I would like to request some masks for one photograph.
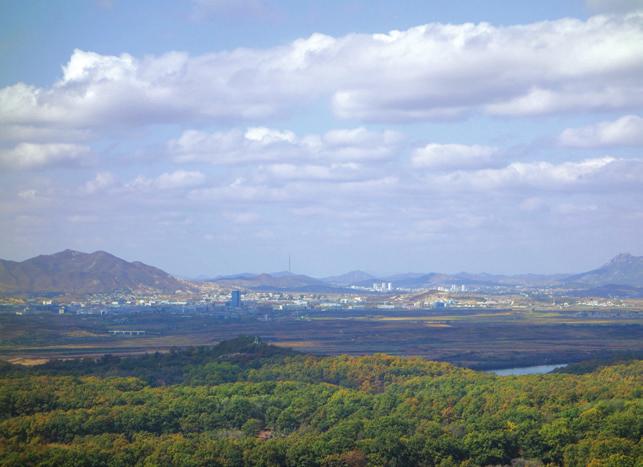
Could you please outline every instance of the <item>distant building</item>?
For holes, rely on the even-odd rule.
[[[372,290],[379,292],[385,292],[389,291],[389,292],[393,290],[393,287],[391,282],[374,282],[372,288]]]
[[[109,330],[108,332],[112,335],[116,336],[117,335],[134,336],[138,336],[145,335],[147,331],[141,330]]]
[[[236,308],[241,306],[241,295],[240,291],[236,290],[231,292],[231,297],[230,306]]]

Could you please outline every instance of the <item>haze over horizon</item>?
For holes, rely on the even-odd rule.
[[[95,2],[0,1],[0,258],[18,260],[69,248],[88,252],[103,250],[130,261],[139,260],[182,277],[287,270],[290,254],[293,272],[322,277],[358,269],[380,274],[411,272],[568,273],[594,269],[620,253],[643,254],[643,2],[636,0],[545,1],[531,4],[463,1],[454,6],[408,2],[403,8],[391,2],[294,2],[209,0],[137,2],[99,0]]]

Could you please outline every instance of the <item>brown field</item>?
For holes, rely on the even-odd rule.
[[[50,359],[42,358],[26,358],[17,357],[8,359],[9,363],[25,366],[34,366],[41,365],[48,362]]]
[[[226,320],[203,314],[139,313],[106,317],[64,315],[36,315],[30,316],[0,315],[0,358],[16,362],[39,362],[53,358],[76,358],[110,353],[119,355],[163,351],[176,347],[211,345],[240,335],[257,335],[269,342],[301,351],[325,354],[366,354],[382,352],[399,355],[416,355],[478,368],[565,362],[593,357],[598,355],[643,352],[643,319],[580,318],[568,313],[519,312],[503,310],[466,310],[461,312],[451,309],[442,313],[430,312],[335,311],[310,313],[302,319],[281,313],[272,313],[267,322],[250,315],[234,320]],[[147,331],[145,336],[113,336],[107,333],[111,329],[139,329]]]

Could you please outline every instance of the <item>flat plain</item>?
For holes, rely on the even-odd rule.
[[[56,358],[66,359],[110,354],[119,355],[161,352],[193,346],[209,346],[240,335],[259,336],[266,342],[302,351],[326,355],[386,353],[394,355],[413,355],[479,369],[498,368],[553,363],[565,363],[613,355],[640,356],[643,352],[643,313],[612,310],[588,314],[572,310],[557,312],[452,308],[443,310],[341,310],[290,313],[278,312],[249,314],[243,313],[225,316],[194,312],[160,312],[152,310],[130,313],[114,313],[103,315],[70,315],[38,314],[19,316],[7,313],[0,314],[0,359],[23,364],[37,363]],[[115,330],[141,330],[145,334],[137,336],[116,336],[109,333]]]

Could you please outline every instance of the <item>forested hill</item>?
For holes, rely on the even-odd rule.
[[[210,347],[190,347],[165,353],[154,353],[121,357],[110,355],[93,358],[69,360],[55,360],[43,365],[32,367],[6,364],[0,367],[0,376],[37,375],[62,375],[114,377],[134,376],[153,386],[180,384],[215,384],[234,381],[241,377],[241,372],[260,367],[270,362],[282,362],[285,356],[302,355],[292,350],[263,343],[258,337],[241,336]]]
[[[53,363],[30,370],[4,366],[0,378],[0,465],[290,465],[294,466],[433,465],[554,465],[635,466],[643,457],[640,440],[643,429],[643,361],[604,367],[583,375],[561,374],[501,377],[416,358],[401,358],[384,355],[323,357],[300,354],[259,343],[253,338],[243,338],[211,348],[129,358],[106,357],[95,361]]]

